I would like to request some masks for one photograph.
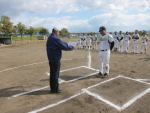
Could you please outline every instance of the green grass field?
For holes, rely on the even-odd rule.
[[[29,35],[28,37],[23,37],[23,40],[38,40],[37,36],[32,36],[32,39]],[[21,41],[21,37],[13,37],[12,40],[15,41]]]

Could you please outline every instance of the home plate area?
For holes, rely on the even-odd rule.
[[[105,111],[106,110],[109,108],[114,111],[115,110],[119,112],[123,111],[124,110],[133,104],[136,104],[136,101],[144,96],[150,92],[150,85],[149,83],[144,81],[131,78],[123,76],[116,76],[118,77],[110,78],[109,80],[109,78],[102,82],[86,88],[85,89],[81,89],[81,92],[63,100],[60,100],[60,101],[41,108],[30,112],[28,113],[32,113],[43,112],[43,113],[50,112],[60,112],[65,113],[66,111],[61,111],[61,109],[68,109],[68,108],[65,107],[69,107],[69,109],[72,109],[75,113],[76,109],[81,109],[74,106],[74,104],[79,104],[77,105],[84,104],[86,106],[88,106],[89,103],[91,103],[96,107]],[[60,81],[68,83],[71,82],[94,75],[98,73],[98,70],[89,67],[83,66],[79,66],[81,67],[78,67],[66,70],[62,70],[60,74]],[[85,98],[89,98],[86,96],[91,96],[89,97],[92,99],[88,100]],[[96,102],[97,103],[102,106],[97,106]],[[85,102],[83,103],[83,98],[85,99]],[[83,112],[83,111],[78,110],[78,112]],[[83,110],[82,105],[80,106]],[[84,111],[85,113],[86,109],[84,109]],[[55,108],[58,107],[59,109]],[[82,100],[81,102],[79,101]],[[68,112],[69,113],[72,111]]]

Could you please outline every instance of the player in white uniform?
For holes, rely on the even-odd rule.
[[[78,39],[78,49],[82,49],[81,38],[82,38],[79,33],[77,37]]]
[[[117,38],[118,36],[116,31],[115,31],[113,36],[114,40],[114,51],[117,51],[118,47],[118,42]]]
[[[140,37],[139,33],[138,35],[138,30],[135,30],[135,32],[132,36],[133,41],[132,44],[132,49],[133,53],[138,53],[138,40]]]
[[[130,39],[132,38],[131,35],[130,36],[128,32],[126,32],[126,34],[124,36],[124,51],[127,52],[128,52],[129,44]]]
[[[147,45],[148,37],[147,37],[145,32],[143,32],[143,36],[141,37],[142,39],[141,48],[141,52],[142,54],[144,49],[146,55],[147,50]]]
[[[87,37],[87,44],[88,48],[91,48],[92,44],[91,46],[91,41],[92,37],[88,32]]]
[[[113,48],[114,44],[114,42],[113,38],[110,34],[106,33],[106,29],[103,25],[101,28],[100,26],[99,33],[100,31],[100,36],[98,38],[100,42],[99,47],[99,75],[98,73],[97,77],[107,78],[109,75],[109,64],[110,56],[110,52]],[[104,74],[104,76],[101,75]]]
[[[120,31],[117,38],[118,42],[118,51],[123,51],[123,42],[124,34],[123,36],[122,31]]]
[[[83,48],[86,48],[86,38],[85,34],[83,34],[82,39],[82,44]]]
[[[92,45],[93,49],[96,49],[97,37],[97,35],[93,34],[92,39]]]

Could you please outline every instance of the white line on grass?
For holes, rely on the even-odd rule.
[[[79,93],[68,98],[60,101],[56,103],[52,104],[49,105],[40,109],[29,112],[27,113],[36,113],[47,109],[58,105],[72,99],[84,93],[85,92],[80,92],[82,93]]]

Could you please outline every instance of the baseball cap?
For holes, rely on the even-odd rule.
[[[56,27],[52,28],[57,31],[60,31],[60,28]]]
[[[102,26],[99,28],[99,32],[107,29],[103,26]]]

